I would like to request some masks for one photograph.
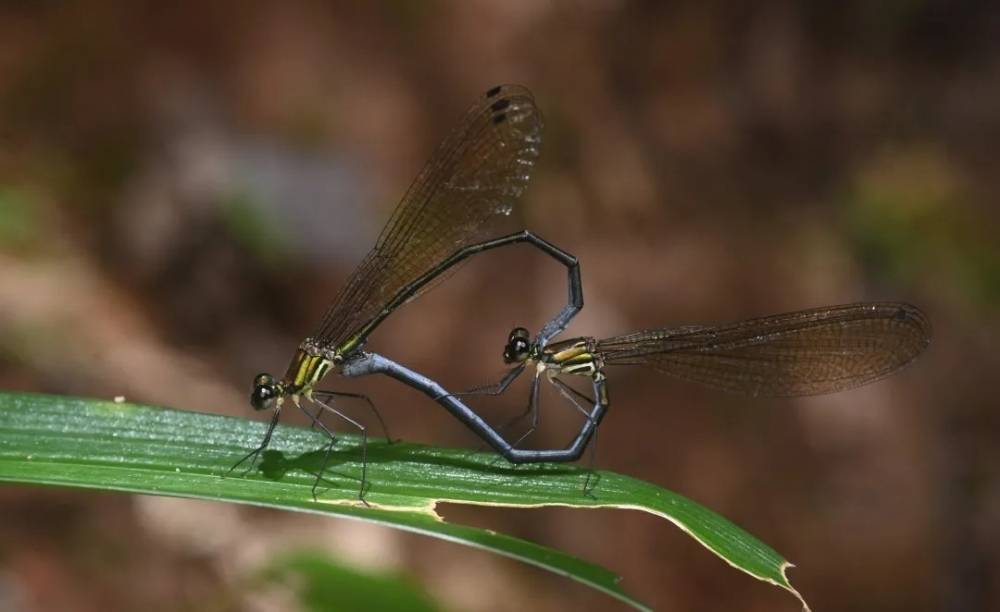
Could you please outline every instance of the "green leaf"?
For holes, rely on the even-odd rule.
[[[319,612],[334,610],[391,610],[395,612],[433,612],[440,609],[420,587],[404,577],[386,573],[363,572],[335,563],[325,553],[312,551],[301,551],[285,555],[270,563],[260,574],[255,586],[277,584],[289,587],[297,593],[299,602],[304,610]]]
[[[23,249],[34,245],[39,241],[41,233],[40,227],[41,223],[39,211],[42,205],[30,190],[23,189],[8,185],[0,184],[0,245],[7,249]]]
[[[228,501],[326,514],[367,521],[434,536],[512,557],[569,577],[640,609],[646,608],[618,586],[619,578],[609,571],[566,554],[502,534],[445,522],[435,511],[439,502],[525,507],[556,505],[586,508],[624,508],[644,511],[666,518],[737,569],[798,595],[783,574],[790,564],[768,546],[715,513],[682,496],[645,482],[610,472],[596,471],[597,484],[591,497],[581,493],[588,470],[565,464],[510,465],[494,454],[373,440],[368,444],[368,508],[359,502],[360,446],[357,436],[340,436],[315,501],[311,489],[324,460],[327,438],[319,431],[280,425],[258,471],[245,476],[222,477],[238,459],[260,442],[266,423],[117,402],[40,395],[0,393],[0,481],[70,486]]]

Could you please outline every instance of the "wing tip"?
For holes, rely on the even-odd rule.
[[[506,84],[498,84],[485,91],[484,98],[489,100],[496,99],[518,97],[525,97],[533,100],[533,95],[527,87],[519,84],[508,83]]]
[[[920,336],[923,342],[923,347],[929,345],[933,336],[933,328],[929,317],[920,308],[908,303],[902,302],[895,305],[897,309],[892,316],[894,321],[902,325],[906,325],[914,329]]]

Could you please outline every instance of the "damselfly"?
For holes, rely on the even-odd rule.
[[[533,372],[527,410],[518,418],[531,418],[527,431],[510,446],[515,447],[538,427],[539,380],[543,377],[553,384],[558,393],[584,415],[585,422],[573,445],[560,451],[515,449],[520,461],[572,461],[578,459],[609,407],[605,373],[609,366],[644,365],[673,376],[728,391],[754,396],[797,396],[831,393],[873,382],[892,374],[916,358],[929,344],[932,330],[929,320],[917,307],[905,303],[875,302],[823,307],[714,326],[689,326],[649,330],[604,339],[581,337],[549,343],[549,337],[532,341],[528,330],[520,327],[510,332],[502,357],[512,367],[499,383],[477,389],[473,393],[500,394],[529,367]],[[595,394],[590,398],[562,380],[569,376],[588,377]]]
[[[249,471],[270,442],[284,399],[289,399],[330,437],[320,475],[328,462],[336,436],[320,419],[323,410],[335,415],[358,430],[362,438],[362,469],[360,497],[363,501],[367,479],[367,429],[361,423],[329,405],[332,398],[342,396],[361,398],[375,411],[368,397],[317,389],[317,385],[330,371],[352,377],[378,372],[371,363],[390,364],[395,377],[419,389],[428,379],[383,357],[362,350],[369,335],[394,310],[420,294],[464,259],[483,251],[518,242],[529,243],[564,264],[569,271],[570,302],[542,331],[540,339],[559,333],[582,305],[576,259],[526,231],[486,241],[496,221],[508,215],[525,189],[539,155],[543,122],[530,92],[519,85],[505,85],[490,89],[471,106],[460,125],[438,148],[401,201],[377,241],[325,315],[315,333],[303,340],[281,380],[267,373],[256,376],[250,400],[254,410],[273,410],[273,416],[261,443],[229,471],[250,459]],[[457,416],[475,429],[481,420],[464,406]],[[315,413],[302,406],[302,398],[317,406]],[[318,475],[313,487],[314,498],[320,479]]]

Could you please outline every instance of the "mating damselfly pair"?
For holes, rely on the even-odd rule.
[[[338,395],[364,399],[378,416],[368,397],[319,389],[318,385],[330,371],[352,378],[381,372],[429,395],[511,463],[578,460],[609,408],[606,369],[619,365],[648,365],[664,373],[725,390],[752,395],[791,396],[827,393],[853,388],[888,376],[914,359],[929,344],[931,329],[927,317],[911,304],[887,302],[858,303],[812,309],[720,325],[652,329],[605,339],[585,337],[554,341],[584,304],[578,259],[527,230],[495,238],[497,222],[508,216],[527,186],[540,153],[543,120],[530,91],[518,85],[492,87],[469,108],[458,127],[441,143],[402,199],[376,242],[323,318],[315,333],[303,340],[281,379],[262,373],[255,378],[251,401],[253,409],[274,411],[261,444],[232,468],[249,461],[248,472],[269,443],[285,400],[289,400],[330,437],[322,465],[313,486],[313,497],[334,447],[335,434],[321,418],[327,412],[358,430],[362,436],[359,498],[364,501],[367,478],[367,427],[331,405]],[[367,337],[396,309],[421,294],[460,263],[477,254],[516,243],[529,244],[566,266],[568,281],[568,302],[535,336],[520,326],[508,334],[502,360],[511,367],[499,382],[463,393],[451,393],[434,381],[387,358],[364,350]],[[540,379],[551,383],[561,397],[585,416],[581,427],[567,447],[551,449],[520,448],[538,421]],[[465,402],[473,394],[502,394],[525,370],[533,373],[525,416],[532,423],[526,433],[510,441]],[[584,377],[590,382],[590,395],[566,383],[566,377]]]

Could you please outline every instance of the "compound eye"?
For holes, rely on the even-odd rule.
[[[522,328],[517,328],[511,334],[503,355],[504,361],[508,364],[524,362],[529,357],[530,347],[531,346],[527,335],[527,331]],[[525,335],[518,333],[523,330]]]
[[[280,392],[272,376],[265,374],[261,374],[254,378],[254,388],[251,394],[250,399],[251,406],[257,411],[274,409]]]
[[[512,343],[516,340],[519,339],[526,341],[530,340],[530,332],[526,328],[522,327],[518,327],[513,329],[508,338],[508,343]]]
[[[255,387],[260,386],[270,385],[274,383],[274,377],[266,373],[262,373],[255,376],[253,383]]]

